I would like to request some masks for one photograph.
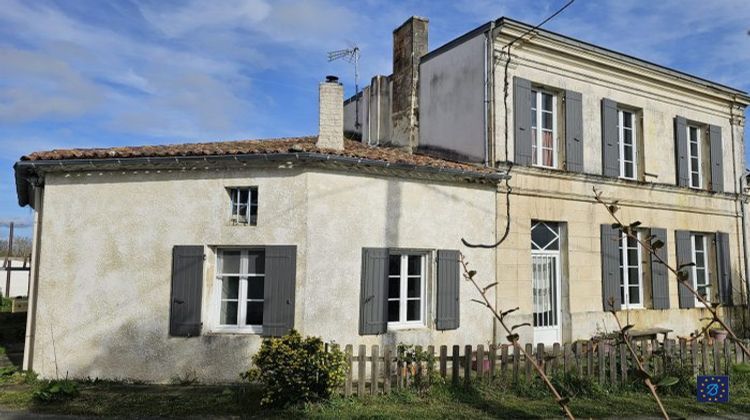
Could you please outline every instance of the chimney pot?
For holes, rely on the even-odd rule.
[[[329,83],[338,83],[339,79],[338,76],[332,75],[327,75],[326,78],[326,82]]]

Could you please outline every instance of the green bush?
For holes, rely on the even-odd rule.
[[[79,395],[78,386],[76,382],[66,379],[64,380],[54,380],[42,383],[38,389],[33,394],[34,399],[41,402],[45,402],[61,401],[73,398]]]
[[[347,369],[345,356],[338,348],[333,347],[327,351],[322,340],[317,337],[302,337],[297,331],[293,330],[283,337],[264,340],[259,351],[252,357],[253,369],[240,375],[245,379],[263,384],[263,397],[260,403],[265,406],[285,406],[328,399],[343,383]]]

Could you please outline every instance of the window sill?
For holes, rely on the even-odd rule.
[[[240,328],[214,327],[207,332],[206,335],[262,335],[262,328]]]
[[[387,331],[397,331],[399,332],[413,330],[428,330],[428,327],[422,323],[416,323],[412,324],[387,324]]]

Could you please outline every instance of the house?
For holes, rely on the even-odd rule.
[[[724,313],[729,319],[745,298],[744,206],[741,212],[743,161],[743,112],[750,98],[743,92],[501,17],[430,52],[427,48],[427,19],[412,17],[394,31],[394,74],[375,77],[359,96],[343,102],[343,88],[333,76],[320,84],[320,131],[317,137],[39,152],[24,156],[15,166],[19,204],[34,208],[32,267],[24,367],[47,377],[66,373],[75,377],[128,378],[160,382],[190,373],[205,381],[235,381],[265,336],[280,335],[291,328],[343,344],[472,344],[503,341],[504,335],[483,307],[471,302],[477,291],[461,278],[460,251],[485,283],[499,282],[492,295],[502,308],[521,307],[513,316],[533,326],[519,330],[525,342],[548,343],[586,338],[611,325],[604,302],[611,296],[636,324],[667,327],[684,336],[698,328],[703,312],[668,273],[633,242],[618,239],[606,212],[593,203],[593,186],[619,201],[623,218],[641,220],[644,233],[664,239],[663,255],[672,263],[695,260],[690,280],[711,298],[727,303]],[[507,236],[497,249],[465,247],[460,242],[491,244]]]

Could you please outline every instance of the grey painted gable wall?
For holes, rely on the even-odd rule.
[[[480,33],[472,38],[421,63],[420,68],[420,102],[419,117],[420,133],[419,146],[440,151],[456,153],[473,162],[485,162],[485,107],[484,102],[485,62],[485,33]]]

